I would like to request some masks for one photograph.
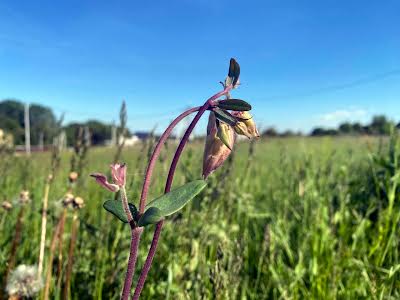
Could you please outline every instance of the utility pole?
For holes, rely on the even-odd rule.
[[[25,146],[26,154],[29,156],[31,154],[30,135],[30,126],[29,109],[29,105],[27,102],[25,105],[24,121],[25,133]]]
[[[43,151],[44,151],[44,133],[42,132],[39,133],[38,149],[38,150]]]

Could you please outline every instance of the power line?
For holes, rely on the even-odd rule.
[[[374,75],[353,81],[345,83],[338,84],[320,88],[297,94],[292,94],[272,96],[261,99],[264,100],[274,100],[291,99],[308,97],[329,92],[333,92],[342,90],[371,83],[374,82],[379,81],[392,76],[400,75],[400,67],[399,69],[395,69],[387,72]]]

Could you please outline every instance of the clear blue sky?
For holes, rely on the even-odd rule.
[[[218,81],[224,79],[230,57],[235,57],[242,66],[241,87],[234,95],[252,103],[256,119],[263,127],[274,126],[280,130],[288,128],[306,131],[316,125],[332,126],[344,120],[366,122],[374,114],[383,113],[400,122],[400,1],[320,1],[281,0],[271,1],[217,1],[213,0],[125,1],[5,1],[0,2],[0,99],[12,98],[49,105],[58,114],[65,110],[67,121],[94,118],[110,121],[118,119],[118,111],[123,98],[127,101],[130,127],[133,131],[150,129],[157,123],[160,131],[175,114],[185,107],[201,104],[207,97],[220,89]]]

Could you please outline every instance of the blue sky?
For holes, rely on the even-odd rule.
[[[323,1],[319,0],[233,1],[191,0],[149,1],[68,1],[61,3],[51,1],[5,1],[0,2],[0,99],[15,98],[28,102],[38,102],[52,107],[57,114],[65,112],[67,121],[95,118],[106,121],[117,120],[121,99],[126,99],[128,107],[129,125],[132,130],[147,130],[157,125],[160,130],[167,125],[168,121],[186,107],[198,105],[221,88],[217,82],[224,79],[230,57],[235,57],[241,65],[241,86],[233,95],[252,102],[255,118],[262,127],[273,126],[279,129],[309,130],[316,125],[333,126],[344,120],[367,122],[374,114],[383,113],[400,122],[400,1]]]

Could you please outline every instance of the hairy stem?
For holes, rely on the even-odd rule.
[[[229,92],[232,88],[232,86],[228,86],[227,88],[208,99],[200,108],[182,138],[173,158],[167,179],[165,187],[164,193],[168,193],[170,191],[177,164],[185,146],[189,139],[190,135],[197,124],[201,117],[204,113],[210,106],[213,101]],[[138,300],[139,298],[152,263],[157,247],[162,228],[164,221],[159,221],[161,222],[157,223],[150,249],[140,276],[134,293],[133,300]],[[150,180],[151,174],[150,172],[149,180]]]
[[[150,247],[149,252],[144,265],[141,272],[134,294],[132,298],[134,300],[138,300],[140,296],[140,294],[144,286],[145,281],[148,273],[151,267],[153,259],[155,255],[156,250],[160,235],[164,221],[160,221],[160,222],[156,224],[155,232],[154,233],[152,242]]]
[[[137,258],[138,252],[138,248],[140,240],[141,235],[143,231],[143,228],[139,227],[137,227],[132,229],[131,234],[131,238],[130,253],[128,263],[128,265],[125,278],[123,290],[121,298],[122,300],[126,300],[129,299],[133,276],[136,265]]]
[[[129,203],[128,201],[125,187],[123,185],[120,190],[121,199],[125,213],[127,217],[128,222],[131,223],[133,221],[133,217],[129,208]]]

